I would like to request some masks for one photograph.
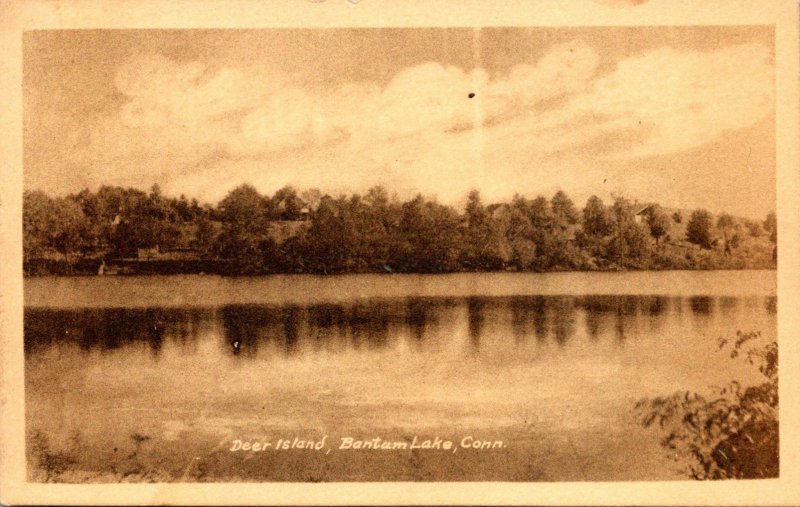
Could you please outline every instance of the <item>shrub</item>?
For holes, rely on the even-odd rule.
[[[641,415],[641,423],[645,428],[657,424],[666,434],[660,442],[677,459],[688,458],[687,472],[693,479],[762,478],[777,477],[779,472],[778,407],[778,364],[777,343],[773,341],[761,347],[744,350],[744,346],[761,337],[759,332],[743,333],[737,332],[736,339],[731,342],[720,340],[720,349],[731,346],[730,358],[734,359],[742,354],[751,365],[757,366],[764,380],[756,386],[742,387],[739,382],[731,381],[728,386],[713,389],[716,398],[710,399],[693,392],[677,392],[670,396],[639,400],[635,406]]]

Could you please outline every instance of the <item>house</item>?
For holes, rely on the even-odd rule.
[[[648,210],[653,206],[651,205],[647,205],[641,208],[634,214],[634,219],[637,224],[642,224],[646,222],[647,214]]]
[[[300,235],[310,227],[310,222],[304,219],[302,220],[280,220],[272,221],[267,224],[267,236],[277,244],[280,245],[289,239],[296,236]]]
[[[187,247],[179,247],[162,250],[157,244],[156,246],[147,248],[141,248],[137,249],[137,259],[147,261],[161,260],[180,261],[192,261],[200,259],[200,253],[195,249]]]
[[[489,205],[486,209],[489,215],[493,218],[497,220],[502,220],[507,218],[511,216],[511,208],[508,204],[504,203],[494,204]]]
[[[152,260],[157,259],[160,255],[160,249],[158,245],[153,247],[139,248],[137,250],[137,259],[142,260]]]

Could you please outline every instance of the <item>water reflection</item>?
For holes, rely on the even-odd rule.
[[[107,309],[62,310],[41,309],[33,310],[26,308],[24,322],[24,341],[25,351],[29,352],[52,345],[57,342],[69,342],[77,344],[83,351],[96,350],[108,352],[135,344],[146,344],[153,355],[158,356],[167,339],[182,347],[191,347],[204,327],[207,327],[214,313],[207,309],[158,309],[154,308],[140,309],[111,308]]]
[[[777,314],[777,297],[773,296],[771,296],[766,298],[765,305],[767,312],[773,315]]]
[[[463,340],[463,351],[473,354],[490,354],[499,348],[538,347],[553,343],[559,348],[569,348],[573,340],[585,344],[613,343],[619,346],[632,339],[673,335],[686,317],[694,330],[701,329],[718,316],[727,321],[740,318],[743,329],[751,329],[750,317],[757,314],[763,323],[774,319],[776,301],[774,297],[743,301],[738,298],[633,296],[522,296],[516,297],[420,298],[375,299],[345,304],[288,305],[284,306],[234,305],[217,308],[174,308],[73,310],[25,309],[25,349],[27,353],[67,343],[87,352],[94,350],[106,353],[142,346],[156,359],[168,346],[184,352],[195,350],[202,339],[214,340],[219,354],[245,358],[293,356],[304,351],[338,352],[345,350],[384,351],[402,343],[419,352],[440,350],[445,345]],[[683,306],[692,309],[684,318]]]
[[[485,319],[484,314],[486,302],[484,298],[471,297],[467,299],[468,322],[468,331],[471,345],[474,352],[478,352],[480,348],[480,342]]]
[[[712,306],[713,302],[712,298],[705,296],[696,296],[690,298],[690,305],[693,313],[697,315],[702,315],[706,316],[711,315],[712,311]]]

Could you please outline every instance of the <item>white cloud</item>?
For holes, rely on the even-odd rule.
[[[683,51],[665,48],[622,61],[613,73],[598,80],[589,92],[573,98],[563,110],[555,111],[543,118],[542,123],[551,128],[570,126],[578,130],[553,140],[558,150],[613,134],[642,137],[628,149],[609,155],[619,157],[635,157],[659,155],[690,149],[711,142],[728,130],[740,129],[756,123],[770,113],[773,107],[773,59],[768,49],[762,44],[744,44],[706,53]]]
[[[179,63],[157,54],[140,55],[119,69],[115,81],[117,89],[128,98],[120,111],[94,132],[94,155],[104,158],[115,145],[114,157],[146,151],[172,151],[188,144],[194,152],[224,148],[236,156],[251,156],[303,146],[345,139],[364,146],[410,135],[421,136],[474,127],[493,117],[555,97],[584,89],[596,69],[598,57],[593,50],[579,44],[557,46],[536,64],[519,64],[508,75],[492,81],[482,68],[470,72],[433,62],[420,64],[400,71],[382,88],[372,83],[353,83],[316,95],[290,84],[281,76],[267,75],[255,68],[228,68],[210,69],[200,62]],[[468,98],[469,92],[475,94],[475,101]]]
[[[553,161],[545,174],[528,175],[535,163],[541,172],[552,157],[586,168],[599,158],[621,159],[672,154],[710,143],[727,131],[748,127],[773,111],[773,60],[768,48],[759,44],[746,44],[705,52],[663,48],[620,61],[612,72],[598,76],[600,54],[580,42],[555,46],[536,62],[520,63],[501,76],[491,76],[481,69],[466,70],[430,61],[399,71],[385,86],[367,82],[351,83],[328,90],[309,90],[292,84],[286,77],[268,73],[256,66],[213,68],[199,62],[177,62],[159,55],[143,55],[128,62],[116,73],[115,86],[127,98],[121,109],[90,128],[92,137],[85,156],[98,171],[135,171],[124,183],[161,181],[181,192],[216,198],[223,188],[248,180],[268,191],[284,184],[361,188],[368,181],[413,187],[455,199],[472,186],[509,193],[519,181],[545,180],[555,185],[564,172]],[[121,183],[123,179],[103,176],[101,180]]]

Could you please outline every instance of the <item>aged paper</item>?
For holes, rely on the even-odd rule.
[[[2,10],[2,194],[2,421],[0,499],[4,504],[609,504],[789,505],[799,501],[797,318],[800,175],[798,171],[798,11],[795,1],[722,1],[699,5],[672,0],[593,0],[486,3],[358,0],[288,2],[4,2]]]

